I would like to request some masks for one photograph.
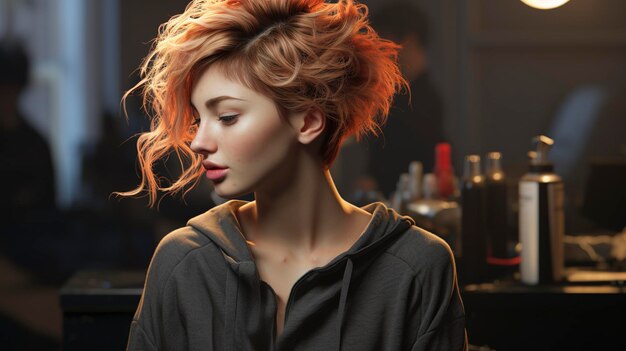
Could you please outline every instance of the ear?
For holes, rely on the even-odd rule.
[[[312,108],[298,117],[297,125],[298,141],[303,144],[311,144],[324,130],[326,122],[325,116],[320,110]]]

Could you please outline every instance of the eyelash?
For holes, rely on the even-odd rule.
[[[226,115],[220,116],[219,115],[218,120],[227,125],[233,124],[236,120],[236,118],[240,115],[236,114],[232,114],[234,115]],[[200,117],[194,117],[192,124],[194,126],[199,126],[201,120]]]
[[[200,118],[199,117],[195,117],[195,115],[192,122],[192,126],[199,126],[200,122]]]
[[[229,125],[234,123],[239,115],[237,114],[233,114],[231,115],[227,115],[219,116],[217,119],[225,124]]]

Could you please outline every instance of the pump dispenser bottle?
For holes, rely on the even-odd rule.
[[[548,152],[554,141],[546,136],[541,135],[533,138],[534,153],[530,152],[531,158],[529,168],[529,172],[520,179],[519,188],[519,232],[520,242],[522,246],[520,270],[522,283],[531,285],[557,283],[562,280],[564,267],[564,208],[564,187],[561,177],[554,173],[554,166],[547,159]]]

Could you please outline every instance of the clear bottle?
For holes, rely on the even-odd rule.
[[[420,199],[422,196],[422,186],[423,170],[423,166],[421,162],[417,161],[412,161],[409,165],[409,186],[408,184],[409,189],[410,197],[409,201],[414,201]]]
[[[412,217],[418,226],[430,231],[442,238],[448,243],[456,256],[460,250],[458,246],[460,242],[459,238],[460,232],[460,208],[457,201],[442,199],[437,196],[437,181],[434,173],[426,173],[422,178],[422,197],[407,204],[405,208],[406,214]]]
[[[436,197],[437,197],[437,181],[436,176],[432,173],[425,173],[422,179],[422,195],[424,199],[432,199]]]
[[[409,173],[402,173],[399,178],[396,187],[395,191],[391,195],[390,206],[395,209],[398,213],[403,214],[406,212],[406,207],[408,200],[410,196],[409,181]]]

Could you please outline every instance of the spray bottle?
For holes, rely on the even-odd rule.
[[[554,173],[554,166],[547,159],[548,152],[554,141],[546,136],[541,135],[533,138],[532,143],[536,152],[531,153],[529,172],[520,179],[519,186],[519,235],[522,248],[520,269],[522,282],[531,285],[556,283],[562,280],[564,267],[564,186],[561,177]]]

